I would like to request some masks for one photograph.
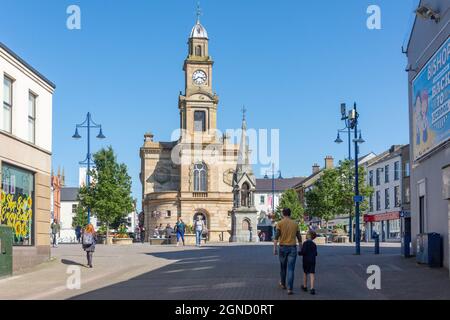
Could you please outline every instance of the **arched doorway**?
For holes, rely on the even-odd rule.
[[[193,221],[191,222],[195,223],[195,220],[196,222],[198,216],[201,216],[203,220],[204,221],[206,226],[208,226],[208,221],[206,213],[197,211],[194,215],[193,217]]]
[[[242,229],[248,240],[250,243],[252,240],[252,229],[251,222],[248,218],[244,218],[242,222]]]

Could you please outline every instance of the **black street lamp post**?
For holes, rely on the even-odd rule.
[[[355,132],[355,136],[358,132],[361,136],[361,132],[357,130],[357,129],[353,124],[352,120],[350,117],[352,110],[347,115],[346,104],[342,102],[341,107],[341,119],[345,124],[345,128],[338,130],[337,139],[333,142],[340,144],[344,142],[339,135],[342,133],[346,133],[348,136],[348,160],[352,161],[351,148],[351,144],[352,140],[351,137],[351,133]],[[353,220],[350,212],[349,215],[349,225],[348,229],[349,241],[352,242],[353,240],[353,231],[352,233],[353,225]],[[351,177],[348,178],[351,180]],[[356,108],[356,103],[355,106]]]
[[[93,121],[90,113],[88,111],[85,121],[80,124],[77,124],[75,134],[71,137],[75,139],[80,139],[81,135],[79,134],[78,129],[85,128],[87,129],[87,155],[84,161],[79,162],[80,165],[87,165],[86,180],[86,184],[87,188],[90,188],[90,169],[92,158],[90,150],[90,130],[97,128],[99,129],[99,133],[97,136],[98,139],[104,139],[106,138],[103,134],[101,125],[97,124]],[[88,206],[88,223],[90,223],[91,210]]]

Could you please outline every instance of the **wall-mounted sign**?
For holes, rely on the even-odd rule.
[[[414,160],[421,158],[440,145],[446,142],[450,137],[450,121],[449,117],[450,107],[450,101],[449,97],[450,87],[450,39],[449,37],[424,67],[413,81],[412,87],[413,101],[413,150]]]

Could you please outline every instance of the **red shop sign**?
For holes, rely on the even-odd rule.
[[[381,214],[369,215],[365,215],[364,217],[364,221],[367,222],[377,222],[382,221],[395,220],[400,218],[400,211],[395,211],[397,212],[390,212]]]

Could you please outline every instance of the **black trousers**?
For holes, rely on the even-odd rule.
[[[86,252],[87,256],[88,265],[91,266],[92,266],[93,254],[93,252],[92,251],[88,251]]]

